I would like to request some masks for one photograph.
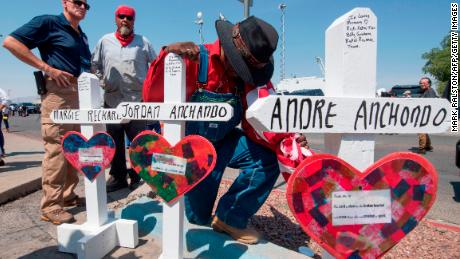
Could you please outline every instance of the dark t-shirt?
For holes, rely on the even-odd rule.
[[[89,72],[91,56],[86,35],[82,31],[79,26],[80,34],[75,31],[63,14],[59,15],[44,15],[35,17],[30,21],[19,28],[10,34],[14,38],[26,45],[29,49],[38,48],[43,61],[53,67],[70,73],[77,77],[83,72]]]
[[[431,87],[429,88],[422,93],[421,97],[424,98],[434,98],[438,97],[433,89]]]

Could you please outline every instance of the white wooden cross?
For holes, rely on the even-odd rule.
[[[69,224],[63,224],[57,227],[57,234],[59,251],[64,252],[77,254],[78,258],[101,258],[112,250],[116,246],[135,248],[138,243],[138,225],[136,220],[115,219],[112,214],[110,217],[107,208],[107,200],[105,174],[101,173],[91,182],[85,177],[85,190],[87,217],[87,221],[83,225]],[[119,123],[122,121],[116,114],[115,110],[109,110],[99,109],[101,104],[99,80],[96,76],[88,73],[83,73],[78,80],[79,102],[81,110],[54,110],[50,116],[55,123],[81,124],[81,132],[87,139],[91,138],[95,130],[104,130],[101,124],[112,123]],[[100,124],[98,128],[94,124]]]
[[[90,138],[93,134],[93,124],[123,123],[132,120],[160,120],[165,121],[164,128],[164,136],[172,146],[180,141],[185,135],[184,121],[228,121],[233,115],[232,106],[226,103],[186,103],[185,66],[183,59],[174,54],[168,54],[165,59],[164,94],[164,103],[142,103],[124,102],[119,104],[116,109],[100,109],[99,90],[99,84],[97,78],[90,74],[83,74],[79,80],[80,109],[54,110],[51,115],[54,122],[59,123],[74,123],[86,124],[81,127],[84,136]],[[93,245],[82,246],[80,240],[94,239],[94,233],[99,231],[82,231],[79,225],[64,224],[58,227],[59,250],[65,252],[78,253],[79,258],[100,258],[117,245],[134,248],[138,243],[137,222],[135,222],[135,236],[129,232],[127,236],[119,237],[125,233],[118,230],[120,224],[116,224],[116,233],[105,233],[106,247],[113,247],[107,250]],[[163,210],[163,248],[161,258],[168,259],[183,259],[183,226],[184,214],[183,197],[171,205],[164,203]],[[100,174],[93,183],[85,179],[88,224],[95,229],[108,228],[103,224],[107,221],[106,200],[106,190],[104,174]],[[115,242],[121,238],[132,240],[132,236],[135,240],[134,245],[128,246]],[[114,220],[113,222],[134,222],[126,220]],[[91,248],[100,248],[97,254]],[[132,230],[125,227],[121,230]],[[78,231],[78,239],[74,237]],[[80,257],[80,253],[85,255]]]
[[[185,64],[183,60],[175,54],[171,53],[165,57],[164,94],[164,103],[122,103],[117,107],[118,113],[123,119],[138,120],[160,120],[165,121],[164,126],[164,136],[172,146],[174,145],[184,137],[185,133],[185,129],[184,125],[185,121],[227,121],[232,117],[233,113],[232,106],[226,103],[186,103],[186,95]],[[162,253],[160,258],[165,259],[183,259],[183,232],[184,210],[183,198],[179,198],[174,204],[170,205],[166,203],[163,204],[163,232]]]
[[[368,8],[355,8],[337,19],[330,25],[326,32],[325,56],[326,60],[325,75],[325,97],[291,96],[276,96],[259,99],[248,109],[246,116],[249,122],[256,128],[267,131],[282,132],[326,133],[324,137],[326,153],[337,155],[358,169],[363,170],[374,163],[374,133],[437,133],[446,131],[450,126],[449,103],[446,99],[430,98],[375,98],[376,86],[377,26],[377,19],[374,13]]]

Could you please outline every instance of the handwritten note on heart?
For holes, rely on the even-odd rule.
[[[420,221],[428,212],[435,200],[437,187],[437,174],[435,169],[428,160],[417,154],[400,152],[388,155],[377,162],[362,173],[339,158],[331,155],[321,154],[309,157],[300,164],[289,180],[286,194],[290,209],[305,232],[330,253],[338,258],[375,258],[384,254],[417,226]]]
[[[165,201],[171,204],[190,190],[208,175],[214,167],[216,162],[216,152],[212,144],[206,139],[200,136],[194,135],[189,135],[184,138],[173,147],[169,143],[164,137],[152,131],[143,131],[133,140],[129,150],[129,155],[132,167],[147,184]]]
[[[70,131],[65,134],[62,140],[62,146],[65,158],[67,159],[72,166],[82,173],[91,181],[95,179],[99,173],[109,166],[115,153],[115,143],[111,136],[104,132],[99,132],[95,134],[88,140],[80,133],[75,131]]]

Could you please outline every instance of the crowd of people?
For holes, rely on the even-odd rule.
[[[5,166],[5,160],[2,158],[6,157],[5,144],[5,136],[3,133],[3,129],[6,133],[10,133],[10,120],[11,116],[15,116],[16,110],[18,110],[21,117],[22,115],[21,111],[26,108],[20,106],[16,106],[12,104],[9,96],[6,91],[0,88],[0,166]]]
[[[4,166],[5,162],[3,158],[6,156],[5,147],[5,140],[1,125],[4,120],[4,118],[3,111],[8,107],[10,103],[10,99],[6,92],[2,89],[0,87],[0,115],[2,118],[0,121],[0,166]],[[9,126],[7,123],[6,130],[7,128],[9,133]],[[8,117],[6,117],[6,121],[8,121]]]

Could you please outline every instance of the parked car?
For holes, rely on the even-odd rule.
[[[419,85],[396,85],[392,87],[390,91],[395,97],[405,97],[404,94],[404,92],[409,91],[411,92],[410,96],[413,97],[420,97],[422,93],[422,91]]]
[[[31,103],[23,102],[25,103],[20,103],[18,104],[20,108],[22,106],[24,111],[25,109],[27,112],[27,114],[35,114],[39,112],[39,110],[38,110],[36,105],[32,103]]]

